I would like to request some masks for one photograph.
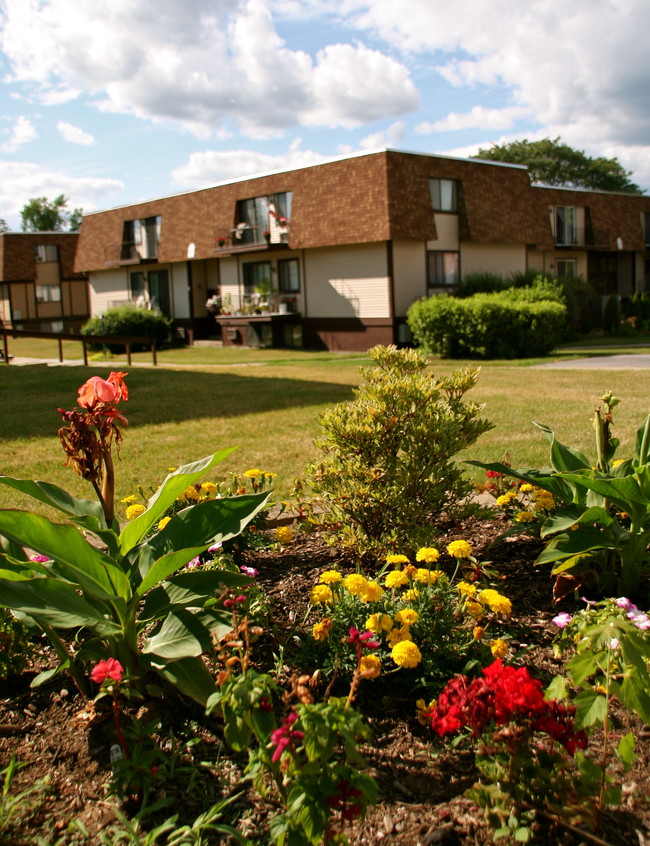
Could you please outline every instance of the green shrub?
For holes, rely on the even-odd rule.
[[[621,322],[622,317],[621,306],[619,298],[616,294],[612,294],[608,297],[603,314],[603,328],[606,333],[614,333],[618,332]]]
[[[540,283],[537,289],[511,289],[502,293],[481,294],[462,300],[440,295],[413,303],[407,314],[407,321],[416,342],[426,351],[447,358],[501,358],[505,359],[546,355],[565,337],[567,318],[567,307],[557,299],[557,292],[553,293],[554,299],[540,298],[544,289],[552,283]]]
[[[138,308],[130,304],[126,304],[109,310],[102,315],[93,317],[82,327],[81,334],[85,336],[102,335],[129,336],[150,338],[155,341],[158,348],[169,341],[172,320],[159,311]],[[112,353],[122,353],[125,349],[124,345],[108,343],[108,347]],[[103,343],[89,344],[91,350],[102,350]],[[131,351],[146,350],[147,346],[134,344]]]
[[[477,403],[464,401],[463,396],[476,382],[478,370],[469,368],[457,371],[442,380],[426,372],[427,359],[417,351],[378,346],[368,352],[375,366],[360,369],[365,381],[356,391],[354,401],[341,403],[326,411],[320,418],[321,435],[315,443],[323,452],[322,459],[307,468],[307,477],[315,493],[324,503],[328,537],[361,553],[368,551],[379,552],[424,546],[435,532],[435,521],[444,511],[449,512],[468,493],[469,487],[453,458],[493,425],[479,416],[482,406]]]
[[[509,285],[500,274],[484,271],[469,273],[462,278],[454,294],[462,299],[473,295],[477,293],[487,293],[502,290]]]

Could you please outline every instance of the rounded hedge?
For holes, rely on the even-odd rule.
[[[537,299],[535,294],[528,296],[520,288],[517,296],[512,296],[509,292],[478,294],[463,300],[444,294],[417,301],[408,309],[407,320],[415,341],[426,351],[447,358],[481,358],[506,359],[541,356],[546,355],[563,340],[567,322],[567,310],[564,304],[555,300]]]
[[[81,334],[85,336],[102,335],[150,338],[155,341],[158,348],[169,341],[171,332],[172,320],[157,310],[150,310],[126,304],[109,310],[102,315],[91,318],[81,329]],[[106,344],[112,353],[118,354],[125,351],[124,344]],[[149,347],[142,344],[132,344],[132,351],[145,350]],[[88,344],[92,350],[101,350],[103,346],[102,342]]]

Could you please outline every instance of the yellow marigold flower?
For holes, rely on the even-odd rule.
[[[520,511],[516,516],[515,520],[518,522],[525,523],[534,522],[536,518],[534,514],[529,511]]]
[[[262,475],[263,475],[262,471],[257,468],[246,470],[243,474],[244,477],[253,479],[257,478]]]
[[[535,510],[543,510],[550,511],[556,509],[556,504],[552,496],[548,496],[537,499],[535,506]]]
[[[127,503],[131,503],[135,502],[136,498],[136,494],[132,494],[127,496],[120,500],[120,502],[125,504]]]
[[[127,520],[133,520],[145,512],[146,508],[143,504],[135,503],[136,504],[129,505],[126,510],[126,516]]]
[[[168,467],[168,472],[171,473],[175,472],[178,468],[175,466],[171,466],[173,467]]]
[[[392,648],[391,655],[392,660],[400,667],[411,668],[415,667],[420,663],[422,656],[420,651],[416,644],[411,641],[401,641]]]
[[[407,576],[409,580],[413,579],[417,571],[417,568],[411,564],[406,564],[403,568],[402,572]]]
[[[402,554],[388,554],[386,557],[386,563],[394,565],[401,564],[405,564],[409,563],[408,557]]]
[[[360,597],[363,602],[376,602],[380,599],[384,592],[383,589],[379,583],[373,580],[369,580],[367,583],[367,589]]]
[[[419,613],[413,609],[407,608],[405,609],[400,609],[395,616],[395,620],[402,624],[408,625],[412,625],[417,622],[419,618]]]
[[[510,616],[512,612],[511,600],[492,589],[483,589],[478,595],[478,599],[483,605],[487,604],[494,613],[502,614],[505,616]]]
[[[468,598],[468,600],[465,607],[467,612],[471,617],[477,621],[481,621],[485,614],[484,607],[480,603]]]
[[[375,633],[386,632],[391,631],[393,624],[390,616],[384,613],[375,613],[368,617],[365,623],[365,627],[366,629]]]
[[[312,635],[316,641],[321,641],[326,640],[332,628],[332,618],[327,617],[322,620],[314,624],[312,628]]]
[[[381,672],[381,662],[379,657],[373,653],[362,657],[360,662],[359,675],[363,678],[373,679],[378,677]]]
[[[440,555],[439,551],[435,548],[421,547],[416,554],[416,561],[431,564],[435,563],[438,559]]]
[[[613,461],[611,465],[612,467],[616,467],[623,463],[625,459],[617,459]]]
[[[525,483],[520,486],[520,491],[524,493],[529,493],[533,491],[535,487],[531,484],[529,483]]]
[[[293,533],[292,529],[288,526],[278,526],[274,532],[276,540],[282,544],[290,543],[293,539]]]
[[[473,629],[472,634],[474,639],[478,641],[480,641],[482,638],[484,634],[484,628],[480,626],[475,626]]]
[[[171,518],[170,516],[165,516],[158,522],[157,527],[159,531],[162,531],[169,522],[170,522]]]
[[[320,582],[324,584],[332,584],[340,582],[342,580],[342,576],[340,572],[333,570],[329,570],[322,573],[319,579]]]
[[[414,601],[419,597],[420,593],[417,588],[412,588],[406,591],[405,591],[402,597],[405,601]]]
[[[490,650],[492,654],[495,658],[504,658],[507,656],[509,649],[507,643],[503,640],[499,638],[493,641],[490,645]]]
[[[416,702],[416,716],[418,721],[423,725],[429,725],[430,718],[427,715],[432,709],[436,707],[437,700],[432,700],[427,704],[425,699],[418,699]]]
[[[461,594],[467,597],[474,597],[477,593],[477,589],[475,584],[464,581],[457,582],[456,588]]]
[[[217,488],[216,484],[210,481],[202,483],[201,487],[202,491],[209,495],[210,494],[216,492]]]
[[[368,590],[368,580],[363,576],[359,574],[350,574],[344,579],[343,584],[350,594],[361,598]]]
[[[508,507],[517,496],[515,492],[510,491],[496,498],[496,505],[503,508]]]
[[[188,486],[178,498],[179,501],[186,501],[184,500],[196,501],[200,499],[200,495],[194,486]]]
[[[401,571],[393,571],[388,573],[385,579],[385,586],[388,588],[393,588],[407,585],[409,581],[408,575]]]
[[[460,559],[471,557],[473,550],[472,545],[466,541],[462,540],[459,540],[449,543],[446,548],[448,553],[454,557]]]
[[[312,604],[317,604],[321,603],[324,604],[331,603],[333,599],[333,595],[331,589],[326,585],[319,584],[313,587],[310,594],[310,600]]]
[[[408,626],[403,626],[400,628],[394,627],[387,635],[387,645],[392,648],[398,643],[406,641],[411,641],[412,637]]]

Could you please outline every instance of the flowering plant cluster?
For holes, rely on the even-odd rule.
[[[414,565],[405,554],[387,555],[384,571],[374,578],[358,572],[345,576],[337,570],[325,570],[311,590],[310,602],[320,615],[311,627],[311,641],[320,664],[327,671],[350,676],[357,668],[359,640],[351,639],[348,632],[357,630],[374,645],[375,653],[362,658],[362,678],[376,678],[383,672],[393,672],[399,669],[417,669],[418,678],[429,683],[441,680],[462,669],[469,660],[484,658],[490,654],[504,656],[509,651],[506,642],[500,637],[490,639],[487,631],[509,619],[512,609],[510,600],[492,588],[482,587],[480,566],[472,554],[472,547],[467,541],[459,540],[447,544],[446,555],[433,547],[423,547],[414,555]],[[437,566],[444,560],[455,568],[452,577]]]
[[[547,517],[557,508],[557,504],[551,492],[530,483],[519,480],[509,480],[505,473],[494,470],[487,470],[485,483],[477,483],[473,486],[477,492],[488,492],[494,497],[496,507],[509,519],[513,521],[513,527],[506,535],[524,531],[538,535],[541,528]]]

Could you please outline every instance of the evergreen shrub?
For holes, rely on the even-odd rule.
[[[93,317],[82,327],[81,334],[87,337],[97,335],[132,336],[150,338],[156,341],[156,346],[160,347],[170,340],[172,320],[159,311],[140,308],[130,304],[126,304],[109,310],[102,315]],[[124,352],[126,347],[122,344],[116,344],[108,343],[108,347],[112,353],[117,354]],[[104,345],[100,342],[89,344],[91,350],[101,350]],[[144,345],[133,344],[132,351],[145,350],[149,348]]]

